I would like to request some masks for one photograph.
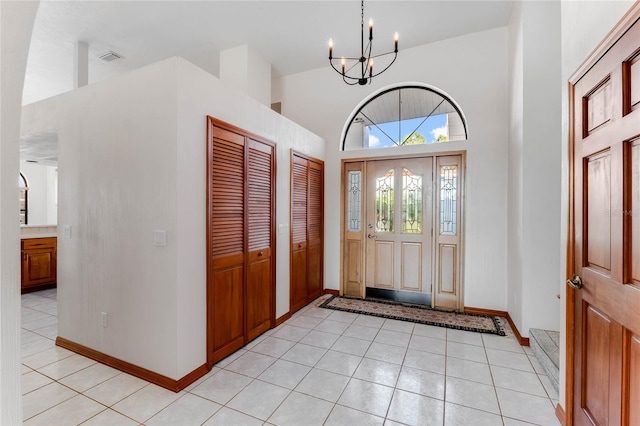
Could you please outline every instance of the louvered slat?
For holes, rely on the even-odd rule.
[[[244,146],[237,143],[219,139],[215,139],[213,144],[212,173],[211,191],[212,195],[211,215],[211,238],[212,258],[221,257],[235,254],[243,253],[244,246]]]
[[[292,240],[294,244],[306,241],[307,237],[307,184],[308,174],[307,161],[296,158],[294,158],[293,167],[293,172],[292,211]]]
[[[271,247],[271,233],[272,219],[271,214],[272,210],[271,201],[272,196],[271,192],[272,182],[272,161],[273,151],[271,147],[251,141],[249,146],[248,169],[248,195],[247,199],[248,209],[248,229],[249,233],[248,240],[249,252],[265,248]]]
[[[322,210],[323,206],[322,197],[322,172],[319,168],[313,167],[309,167],[309,184],[308,217],[308,237],[310,241],[321,239],[322,225]]]

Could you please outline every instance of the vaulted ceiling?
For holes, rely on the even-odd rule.
[[[172,56],[182,56],[217,75],[219,51],[246,44],[257,50],[272,66],[272,77],[278,77],[327,66],[328,40],[333,37],[337,55],[353,56],[359,51],[360,33],[360,4],[357,0],[341,1],[46,1],[41,1],[36,19],[27,66],[23,103],[27,104],[71,90],[73,78],[73,51],[76,40],[89,44],[89,82],[96,82]],[[513,1],[394,1],[365,1],[365,26],[370,16],[374,21],[374,53],[393,49],[393,32],[400,34],[400,50],[452,37],[507,25]],[[108,51],[114,51],[125,58],[110,62],[101,61],[98,56]]]

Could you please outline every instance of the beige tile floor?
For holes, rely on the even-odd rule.
[[[281,326],[266,333],[215,366],[210,373],[179,393],[174,393],[53,345],[57,330],[56,289],[22,295],[22,372],[23,418],[26,425],[267,425],[527,425],[559,425],[554,413],[557,396],[530,350],[519,346],[511,335],[504,337],[467,332],[321,309],[311,304]]]

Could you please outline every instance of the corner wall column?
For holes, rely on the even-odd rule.
[[[76,41],[74,45],[73,82],[73,89],[88,85],[88,44],[81,41]]]
[[[21,356],[20,333],[20,242],[18,186],[19,166],[19,147],[17,142],[20,134],[21,104],[27,60],[33,27],[39,2],[13,2],[0,2],[0,91],[1,95],[0,112],[0,222],[0,410],[0,424],[7,425],[20,424],[22,408],[20,387],[21,373],[20,366]]]
[[[271,106],[271,64],[264,59],[258,52],[246,45],[242,45],[237,47],[225,50],[220,52],[220,79],[230,84],[238,89],[243,93],[255,99],[270,108]]]

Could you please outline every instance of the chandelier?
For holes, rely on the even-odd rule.
[[[389,52],[372,56],[373,28],[373,20],[369,19],[369,31],[368,42],[365,47],[364,12],[364,1],[361,1],[361,52],[359,57],[341,57],[341,70],[335,67],[333,53],[333,40],[329,39],[329,61],[332,68],[341,75],[345,83],[349,85],[353,85],[357,84],[362,85],[371,84],[372,78],[381,74],[387,70],[396,61],[398,50],[398,33],[396,32],[394,36],[394,50]],[[393,55],[391,62],[379,72],[374,73],[374,58],[381,58],[389,55]]]

